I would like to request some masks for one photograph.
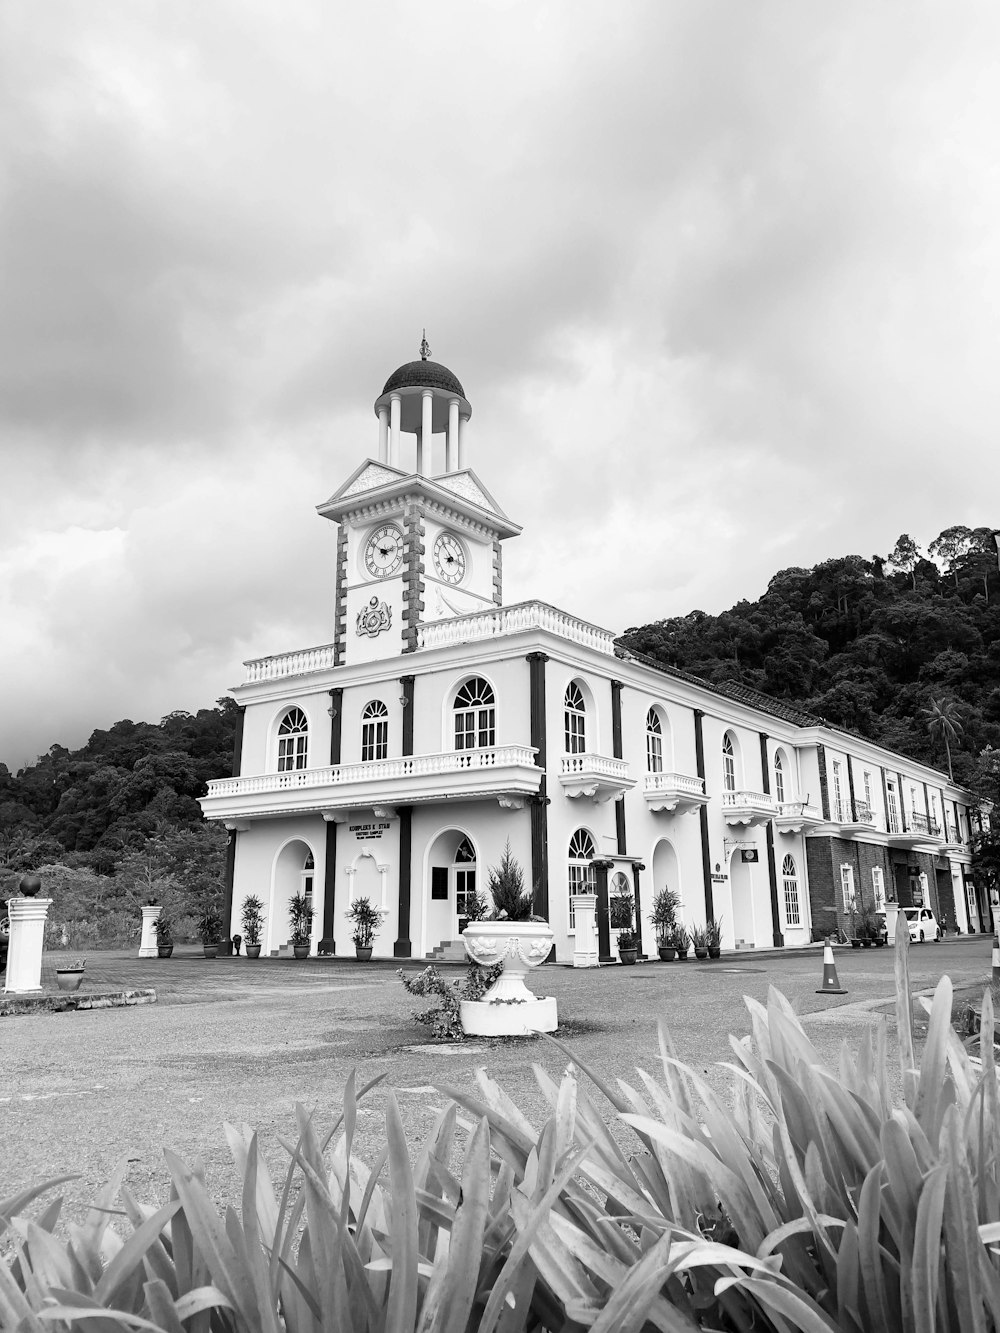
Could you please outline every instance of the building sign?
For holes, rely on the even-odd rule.
[[[390,824],[386,822],[349,825],[349,832],[353,833],[357,841],[376,839],[381,839],[384,831],[390,829]]]
[[[741,851],[741,858],[743,863],[758,863],[759,859],[758,851],[755,849],[745,849]]]
[[[723,883],[727,881],[728,877],[725,873],[712,873],[710,877],[713,883]]]

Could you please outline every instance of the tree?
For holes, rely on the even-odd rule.
[[[918,544],[906,533],[900,535],[893,549],[886,559],[886,563],[896,570],[910,576],[912,581],[913,588],[916,592],[916,567],[922,556]]]
[[[953,700],[933,700],[929,706],[920,710],[932,739],[943,743],[946,751],[949,779],[954,780],[950,743],[962,734],[963,728],[957,706]]]

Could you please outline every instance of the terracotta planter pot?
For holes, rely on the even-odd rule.
[[[721,956],[721,946],[709,946],[708,955],[710,959],[719,959]]]
[[[373,951],[373,946],[355,946],[356,950],[356,956],[359,961],[370,961]]]
[[[638,951],[637,949],[621,949],[619,952],[620,964],[628,966],[635,965]]]
[[[251,944],[246,946],[246,954],[248,958],[257,959],[260,955],[262,946],[259,944]]]
[[[82,969],[64,970],[57,969],[56,973],[56,977],[58,988],[63,991],[74,991],[78,990],[84,977],[84,972]]]
[[[675,960],[679,962],[686,961],[688,957],[688,949],[682,950],[677,949],[676,952],[677,956]]]
[[[707,948],[697,947],[696,945],[695,950],[695,958],[701,960],[707,960],[709,952]]]
[[[167,958],[171,957],[173,950],[173,944],[165,945],[157,946],[157,956],[160,958]]]
[[[658,946],[658,956],[661,961],[672,961],[676,955],[676,949],[672,946]]]
[[[219,943],[203,943],[204,958],[213,959],[218,956],[219,948]]]
[[[309,955],[310,949],[309,943],[305,944],[293,944],[293,950],[294,958],[300,960],[306,959]]]

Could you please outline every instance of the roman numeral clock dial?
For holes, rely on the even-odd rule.
[[[466,559],[464,549],[456,537],[448,533],[442,533],[436,539],[433,550],[433,557],[435,569],[441,579],[449,584],[456,585],[464,578],[466,570]]]
[[[403,563],[403,535],[400,529],[392,523],[380,527],[370,534],[364,547],[364,564],[369,575],[375,578],[386,578],[397,572]]]

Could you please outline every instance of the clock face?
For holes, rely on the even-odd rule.
[[[386,524],[373,531],[367,539],[364,550],[364,561],[366,570],[372,577],[385,578],[397,572],[403,563],[403,534],[395,524]]]
[[[464,577],[466,570],[466,557],[461,544],[456,537],[448,533],[442,533],[436,539],[433,550],[433,557],[435,569],[442,580],[450,584],[459,584]]]

